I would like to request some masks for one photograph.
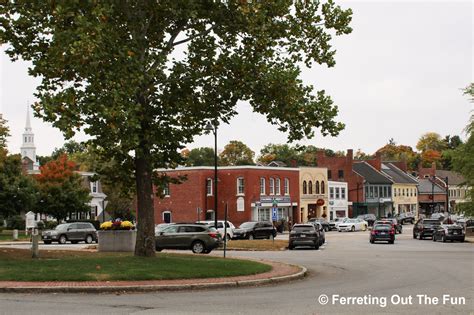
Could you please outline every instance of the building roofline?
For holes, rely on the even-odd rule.
[[[299,168],[279,167],[257,166],[250,165],[248,166],[223,166],[225,167],[219,166],[216,168],[219,170],[239,170],[247,169],[268,170],[276,170],[293,171],[297,171],[301,170]],[[173,169],[155,169],[155,171],[164,172],[179,171],[183,171],[206,170],[214,170],[214,166],[195,166],[193,167],[180,167]]]

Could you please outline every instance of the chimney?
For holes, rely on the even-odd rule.
[[[323,150],[318,150],[316,153],[316,162],[319,164],[323,163],[324,160],[326,156],[325,155],[325,151]]]
[[[290,162],[290,166],[294,168],[298,167],[298,164],[296,160],[294,159],[293,158]]]
[[[406,161],[398,161],[394,162],[391,162],[391,164],[395,165],[397,167],[402,170],[402,171],[407,172],[408,169]]]
[[[347,159],[351,161],[353,160],[353,149],[348,149],[347,152]]]

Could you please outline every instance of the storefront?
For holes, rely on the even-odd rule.
[[[251,204],[252,208],[252,220],[257,221],[284,221],[288,222],[291,218],[291,222],[295,222],[295,215],[293,209],[297,208],[297,202],[292,202],[290,196],[275,196],[277,197],[262,196],[259,200]]]

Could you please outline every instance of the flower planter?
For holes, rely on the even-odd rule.
[[[98,252],[134,252],[135,248],[136,238],[137,233],[136,230],[110,230],[106,231],[98,231]]]

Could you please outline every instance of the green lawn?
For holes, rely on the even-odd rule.
[[[118,280],[155,280],[224,277],[255,274],[270,271],[272,266],[252,261],[219,258],[206,255],[188,255],[157,253],[156,258],[149,258],[135,257],[131,254],[125,253],[111,253],[81,252],[46,250],[40,251],[41,259],[31,259],[31,252],[27,250],[11,249],[0,249],[0,280],[33,281],[95,281]]]

